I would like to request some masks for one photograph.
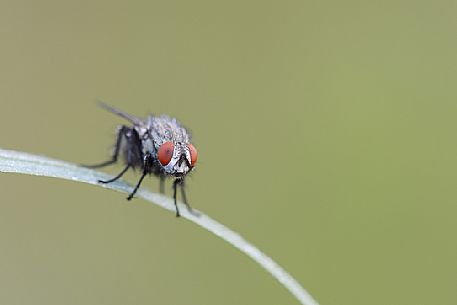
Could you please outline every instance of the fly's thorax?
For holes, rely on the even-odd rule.
[[[186,128],[180,124],[177,120],[166,115],[161,115],[159,116],[149,116],[147,122],[147,127],[155,143],[163,144],[161,143],[168,141],[176,142],[189,143],[191,139],[190,134]]]

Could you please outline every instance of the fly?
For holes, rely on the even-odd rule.
[[[101,107],[125,119],[130,122],[132,126],[123,125],[119,126],[114,151],[110,160],[98,164],[86,166],[90,168],[98,168],[107,166],[116,163],[120,155],[124,158],[125,166],[120,173],[111,179],[107,180],[99,180],[99,183],[107,184],[115,181],[122,177],[130,168],[136,169],[137,168],[141,169],[141,176],[132,192],[128,195],[127,200],[131,200],[139,188],[146,175],[154,175],[160,178],[160,192],[164,194],[164,185],[166,177],[173,177],[173,195],[177,218],[180,214],[177,204],[177,188],[180,187],[182,200],[186,205],[189,211],[192,211],[185,194],[185,185],[184,183],[186,175],[194,169],[197,159],[197,150],[191,143],[191,136],[188,130],[175,119],[165,115],[154,116],[150,115],[144,120],[117,109],[104,103],[100,103]]]

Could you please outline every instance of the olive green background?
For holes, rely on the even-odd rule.
[[[97,98],[142,117],[150,112],[173,114],[192,130],[199,155],[198,166],[187,184],[191,204],[242,234],[293,274],[322,305],[411,304],[457,304],[457,188],[457,85],[457,6],[455,1],[117,1],[4,1],[0,1],[0,146],[79,163],[94,163],[108,158],[116,125],[124,121],[96,107]],[[296,300],[267,273],[235,249],[192,223],[139,199],[128,204],[123,194],[92,186],[47,178],[7,174],[0,175],[0,304],[297,304]],[[150,178],[143,186],[157,191],[158,179]],[[133,184],[139,176],[132,172],[125,178]],[[122,167],[117,166],[105,170],[115,175]]]

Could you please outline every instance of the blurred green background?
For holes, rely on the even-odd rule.
[[[108,158],[116,126],[124,121],[96,107],[97,98],[134,114],[167,113],[177,117],[193,131],[194,143],[199,151],[199,164],[188,184],[188,196],[192,205],[241,233],[292,273],[322,305],[341,304],[457,304],[457,261],[456,222],[457,129],[457,6],[455,1],[129,1],[0,1],[0,146],[79,163],[99,162]],[[0,175],[0,304],[297,304],[296,300],[267,273],[226,243],[187,221],[139,199],[127,204],[125,195],[92,186],[53,179],[7,174]],[[148,179],[143,186],[158,191],[158,180]],[[135,183],[138,176],[131,172],[125,179]],[[113,174],[121,170],[119,165],[105,170]]]

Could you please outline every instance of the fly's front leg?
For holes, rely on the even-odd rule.
[[[88,168],[99,168],[107,166],[113,164],[117,162],[123,137],[125,137],[128,141],[128,134],[130,130],[131,132],[131,128],[128,127],[123,125],[118,130],[117,134],[117,138],[113,154],[111,160],[106,161],[98,164],[90,165],[82,165]]]
[[[189,204],[188,205],[187,199],[184,188],[185,186],[184,182],[184,178],[179,178],[174,180],[173,185],[173,195],[176,211],[176,217],[180,217],[180,215],[177,203],[177,187],[180,186],[182,199],[188,211],[195,216],[199,216],[199,214],[193,211],[193,210]]]
[[[187,209],[190,213],[195,214],[193,210],[189,204],[187,200],[186,194],[185,191],[185,185],[184,178],[182,178],[180,183],[181,191],[181,196],[183,201],[186,206]]]
[[[134,196],[135,194],[138,190],[144,178],[150,171],[151,161],[151,157],[150,155],[146,155],[143,161],[144,163],[142,175],[137,183],[137,184],[131,193],[128,195],[127,200],[131,200]]]
[[[180,179],[177,179],[173,181],[173,195],[174,201],[176,212],[176,217],[180,217],[180,214],[177,203],[177,185],[180,183]]]
[[[159,182],[159,190],[161,194],[164,194],[165,192],[165,177],[164,175],[160,175],[159,178],[160,179]]]
[[[142,175],[137,183],[137,184],[132,192],[128,195],[127,200],[131,201],[130,200],[132,199],[139,188],[143,180],[147,173],[144,169]]]

